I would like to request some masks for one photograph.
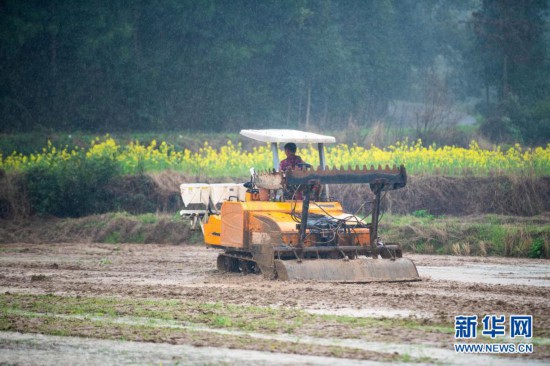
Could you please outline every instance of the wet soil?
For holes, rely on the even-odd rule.
[[[51,294],[67,297],[111,297],[123,299],[153,299],[191,301],[199,303],[215,303],[303,310],[309,314],[327,314],[338,316],[410,320],[413,326],[369,328],[368,335],[342,325],[329,328],[324,325],[306,324],[295,330],[293,336],[318,338],[322,335],[335,339],[357,338],[363,342],[382,342],[398,346],[413,344],[450,350],[454,341],[454,317],[459,315],[514,314],[533,315],[535,336],[541,343],[528,358],[550,361],[550,264],[547,260],[409,255],[416,264],[423,281],[402,283],[332,284],[312,282],[286,282],[266,280],[263,276],[221,273],[215,267],[218,252],[201,246],[171,245],[91,244],[62,243],[58,244],[0,244],[0,294]],[[206,337],[200,345],[269,351],[263,348],[244,347],[220,340],[211,345]],[[447,332],[419,330],[422,325],[447,328]],[[375,361],[396,361],[394,353],[387,350],[388,358],[376,356]],[[13,330],[28,332],[41,332],[27,324]],[[308,355],[329,356],[313,347],[311,352],[297,352]],[[144,340],[162,342],[166,339],[152,337]],[[103,338],[99,333],[91,332],[87,336]],[[443,360],[458,363],[457,357]],[[373,349],[363,345],[363,351]],[[410,359],[406,357],[398,360],[406,362]]]
[[[333,365],[338,364],[351,365],[384,365],[385,363],[375,361],[345,360],[329,357],[288,355],[281,353],[209,347],[196,347],[185,345],[162,344],[154,343],[89,339],[24,334],[16,333],[0,333],[0,349],[12,353],[0,352],[0,364],[11,364],[14,359],[24,365],[56,366],[60,365],[60,355],[64,355],[61,364],[82,365],[175,365],[214,365],[218,364],[229,365],[239,364],[245,366],[278,365],[289,365],[293,364],[308,365]]]

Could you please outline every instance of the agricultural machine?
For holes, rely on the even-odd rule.
[[[242,130],[241,135],[263,142],[271,143],[273,158],[273,169],[259,173],[251,169],[251,180],[244,184],[181,184],[180,189],[185,208],[179,214],[191,219],[193,228],[200,224],[206,246],[221,249],[217,262],[218,270],[231,272],[262,273],[268,277],[283,280],[311,280],[335,282],[412,281],[420,279],[413,261],[402,257],[401,247],[397,244],[382,243],[378,235],[378,224],[382,195],[389,191],[405,187],[407,178],[405,167],[381,168],[368,167],[328,168],[326,164],[324,144],[336,142],[334,137],[293,130],[272,129],[268,130]],[[368,203],[372,206],[370,223],[354,214],[348,214],[343,211],[341,204],[332,198],[329,191],[334,184],[342,185],[355,184],[369,184],[374,198]],[[307,164],[279,172],[278,144],[287,142],[317,144],[319,155],[319,167],[315,169]]]

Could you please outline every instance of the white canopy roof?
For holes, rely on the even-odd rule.
[[[240,134],[255,140],[265,142],[283,142],[306,143],[336,143],[335,137],[297,130],[285,129],[263,129],[261,130],[241,130]]]

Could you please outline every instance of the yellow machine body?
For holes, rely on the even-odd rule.
[[[227,201],[222,204],[220,215],[210,215],[204,226],[205,245],[216,247],[250,250],[250,244],[280,244],[294,246],[299,243],[299,231],[295,217],[300,215],[302,211],[302,201],[273,202],[267,201],[261,201],[239,202]],[[341,217],[345,214],[339,202],[322,202],[311,205],[308,212],[313,215],[329,215],[335,217]],[[370,230],[366,228],[359,228],[354,230],[354,235],[345,238],[350,242],[345,244],[361,246],[368,246],[370,242]],[[304,242],[304,247],[311,247],[318,237],[311,235]]]
[[[218,258],[218,266],[219,270],[263,273],[267,277],[285,280],[314,280],[328,282],[352,282],[411,281],[420,280],[414,262],[401,257],[401,252],[380,251],[381,259],[368,258],[370,254],[371,229],[365,222],[345,213],[339,202],[315,202],[310,206],[309,213],[312,217],[329,217],[345,221],[349,231],[338,234],[337,246],[332,246],[335,242],[333,233],[320,231],[308,234],[300,247],[299,219],[302,209],[303,201],[274,202],[270,201],[227,201],[222,204],[220,214],[210,215],[203,227],[206,246],[225,250]],[[319,246],[326,233],[331,239],[331,245]]]

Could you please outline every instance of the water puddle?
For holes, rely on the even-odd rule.
[[[426,276],[438,280],[445,280],[472,283],[511,285],[538,286],[550,287],[550,265],[541,264],[523,265],[519,266],[513,265],[489,264],[468,264],[466,265],[453,267],[437,266],[416,266],[421,277]]]

